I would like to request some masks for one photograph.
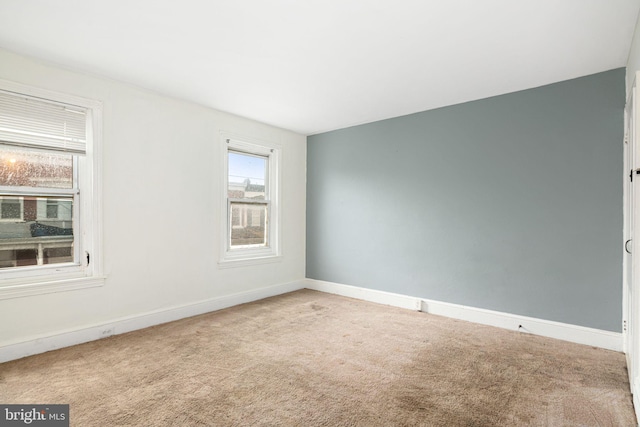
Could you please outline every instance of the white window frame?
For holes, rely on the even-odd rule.
[[[280,244],[280,187],[281,183],[280,172],[281,147],[279,144],[231,134],[226,132],[221,132],[222,183],[220,242],[220,249],[219,266],[223,268],[281,261]],[[231,201],[240,201],[228,198],[228,155],[230,151],[259,156],[267,158],[266,197],[268,201],[267,226],[267,246],[250,245],[232,248],[230,244],[231,222]]]
[[[101,185],[102,170],[101,166],[102,152],[102,102],[0,79],[0,90],[7,91],[47,100],[87,108],[87,132],[86,155],[74,156],[74,173],[78,174],[79,191],[82,195],[74,206],[74,234],[74,249],[78,263],[51,264],[40,266],[28,266],[11,269],[0,269],[0,300],[104,285],[102,254],[102,202]],[[55,195],[58,191],[51,191],[45,188],[35,188],[17,187],[13,192],[17,197],[20,192],[32,196],[44,196]]]

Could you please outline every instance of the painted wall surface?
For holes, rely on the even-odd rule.
[[[622,281],[622,216],[624,68],[528,90],[311,136],[307,148],[307,277],[612,331],[621,331]]]
[[[637,20],[636,25],[631,47],[627,63],[626,72],[626,88],[627,98],[629,94],[635,79],[635,73],[640,70],[640,19]]]
[[[0,346],[139,314],[293,281],[304,278],[305,224],[305,178],[306,140],[304,136],[102,78],[68,71],[5,51],[0,50],[0,78],[47,89],[102,101],[104,108],[103,200],[105,285],[101,287],[21,298],[0,300]],[[282,262],[251,266],[219,269],[220,221],[224,221],[225,207],[221,206],[222,190],[220,130],[238,135],[282,144],[281,212],[283,225],[281,238]]]

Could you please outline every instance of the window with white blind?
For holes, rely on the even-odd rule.
[[[275,144],[235,137],[223,134],[224,184],[224,196],[225,216],[221,262],[222,266],[242,265],[258,262],[273,261],[279,257],[278,243],[279,223],[278,207],[279,165],[280,148]]]
[[[100,222],[99,177],[98,173],[102,108],[99,102],[52,92],[0,80],[0,298],[20,296],[60,289],[94,286],[102,282],[93,280],[101,275],[100,248]]]

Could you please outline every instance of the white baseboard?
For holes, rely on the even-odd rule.
[[[423,299],[415,297],[358,287],[310,279],[306,279],[211,299],[190,304],[182,305],[121,318],[105,323],[90,325],[49,335],[4,345],[0,347],[0,363],[32,355],[103,338],[222,309],[306,288],[392,306],[413,310],[514,330],[622,352],[623,344],[622,334],[579,326],[465,306]],[[636,407],[640,408],[640,402]]]
[[[312,279],[306,279],[304,288],[344,296],[376,303],[398,307],[418,311],[421,309],[421,301],[419,298],[376,290],[324,281]]]
[[[117,319],[106,323],[96,324],[72,330],[62,331],[54,334],[14,343],[0,347],[0,363],[61,348],[79,344],[156,325],[210,312],[298,290],[305,287],[305,281],[296,281],[288,283],[281,284],[230,295],[214,298],[200,302],[172,307]]]
[[[312,279],[306,279],[306,288],[403,308],[422,311],[428,313],[521,332],[528,333],[621,352],[623,348],[623,334],[619,333],[530,317],[466,306],[408,296]]]

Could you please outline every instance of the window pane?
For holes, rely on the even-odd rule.
[[[39,265],[70,262],[74,261],[73,245],[74,241],[73,230],[73,197],[19,197],[1,196],[0,201],[0,212],[2,216],[0,223],[0,268],[6,268],[30,265]],[[51,218],[52,206],[56,211],[56,216]]]
[[[251,155],[229,151],[228,156],[228,197],[233,198],[245,198],[261,200],[265,199],[266,174],[268,157]]]
[[[73,250],[72,246],[66,246],[64,247],[59,247],[44,249],[43,254],[43,264],[51,264],[69,262],[73,262]]]
[[[6,146],[0,148],[0,186],[22,186],[56,188],[73,188],[73,155],[65,154],[33,151]]]
[[[18,219],[18,220],[22,218],[22,213],[21,200],[17,198],[2,198],[0,201],[0,218],[3,219]]]
[[[48,203],[46,207],[46,217],[49,218],[57,218],[58,216],[58,204],[54,203],[50,204]]]
[[[266,246],[267,240],[266,226],[267,222],[268,205],[264,204],[258,204],[236,203],[231,202],[231,248],[249,245],[256,246],[254,245]]]

